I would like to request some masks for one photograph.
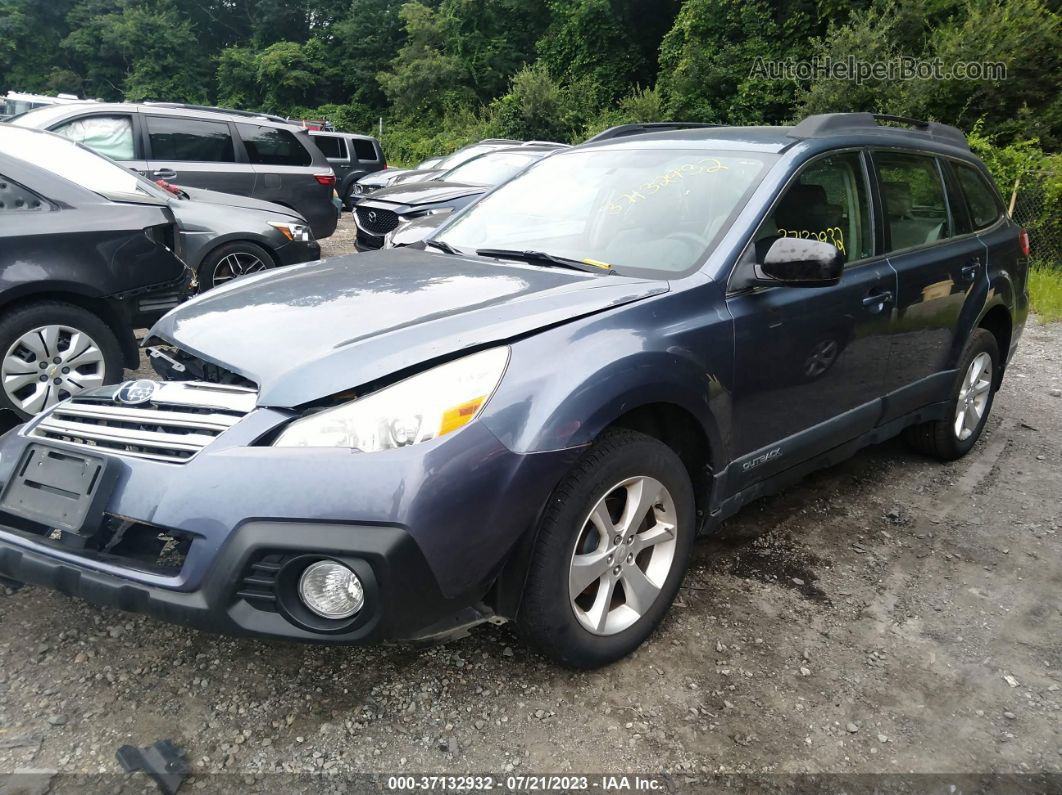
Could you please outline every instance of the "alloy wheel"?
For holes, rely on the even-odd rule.
[[[86,333],[70,326],[60,325],[48,325],[35,328],[22,335],[10,346],[3,359],[0,372],[6,397],[26,414],[33,415],[71,396],[103,384],[105,375],[105,360],[99,345]]]
[[[234,252],[223,257],[215,266],[213,276],[213,285],[216,286],[241,276],[265,270],[267,266],[260,258],[248,252]]]
[[[988,353],[982,352],[973,359],[965,375],[958,395],[955,418],[953,426],[954,432],[959,441],[965,441],[976,431],[984,415],[991,391],[993,373],[992,358]]]
[[[815,378],[825,373],[832,366],[838,355],[840,346],[836,340],[828,339],[821,341],[814,346],[804,364],[804,375],[809,378]]]
[[[614,635],[627,629],[648,612],[659,596],[675,560],[677,517],[674,499],[663,484],[651,477],[637,476],[616,484],[600,499],[583,522],[572,555],[569,574],[569,596],[572,609],[579,623],[592,634],[605,636]]]

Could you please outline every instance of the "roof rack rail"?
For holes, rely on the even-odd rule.
[[[682,122],[649,122],[647,123],[634,123],[618,125],[607,129],[587,139],[584,143],[588,143],[648,133],[685,129],[717,127],[722,125],[710,123]]]
[[[174,109],[181,109],[216,112],[251,118],[264,118],[276,122],[291,123],[288,119],[274,114],[221,107],[185,103],[165,102],[146,102],[142,104],[158,107]]]
[[[789,131],[788,136],[797,139],[821,138],[846,133],[877,131],[897,129],[888,125],[878,124],[882,121],[905,125],[911,128],[909,132],[946,144],[969,149],[969,145],[965,135],[957,128],[950,125],[895,115],[860,112],[836,113],[811,115],[801,121]]]

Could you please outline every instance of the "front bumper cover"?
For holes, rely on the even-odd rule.
[[[463,607],[465,602],[444,599],[420,549],[409,534],[401,528],[258,521],[241,526],[221,552],[207,577],[196,591],[184,592],[134,581],[51,556],[38,547],[24,546],[8,538],[0,539],[0,575],[27,584],[40,585],[101,605],[149,615],[164,621],[225,634],[243,634],[328,643],[347,644],[387,638],[415,638],[423,630]],[[305,628],[290,619],[282,605],[270,610],[237,595],[243,585],[243,576],[257,558],[278,553],[327,557],[345,561],[359,572],[365,589],[366,603],[356,619],[341,631],[323,632]]]
[[[343,450],[262,447],[255,443],[290,418],[292,413],[260,407],[221,435],[187,463],[177,464],[112,455],[117,471],[113,490],[103,509],[106,516],[136,522],[193,540],[177,572],[160,572],[108,559],[97,559],[25,532],[13,517],[0,513],[0,576],[45,586],[95,602],[213,631],[335,643],[414,638],[433,634],[451,618],[479,605],[525,533],[533,528],[551,490],[580,451],[570,450],[523,455],[512,452],[480,421],[442,438],[400,450],[366,454]],[[351,562],[367,585],[367,603],[358,621],[341,631],[312,631],[283,611],[263,609],[262,602],[240,596],[249,566],[265,555],[330,557]],[[8,484],[28,445],[43,441],[16,429],[0,439],[0,485]],[[85,454],[87,448],[48,441],[52,445]]]

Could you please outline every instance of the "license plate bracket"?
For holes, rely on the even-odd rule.
[[[4,489],[0,502],[0,510],[55,529],[84,536],[93,536],[101,526],[104,509],[118,475],[113,459],[70,452],[64,449],[32,443],[25,450],[13,477]]]

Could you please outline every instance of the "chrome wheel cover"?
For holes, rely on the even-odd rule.
[[[104,356],[97,343],[86,333],[70,326],[60,325],[46,325],[30,330],[18,338],[5,353],[0,370],[5,395],[11,403],[29,415],[38,413],[75,394],[102,385],[106,374]]]
[[[959,441],[965,441],[975,432],[983,418],[991,392],[993,376],[993,368],[991,356],[987,353],[980,353],[972,361],[965,375],[959,392],[953,426],[954,433]]]
[[[626,630],[645,614],[657,600],[675,560],[677,517],[674,500],[662,483],[648,476],[639,476],[617,483],[600,499],[583,522],[574,546],[569,573],[569,599],[575,617],[585,629],[595,635],[610,636]]]
[[[260,258],[248,252],[235,252],[224,257],[215,265],[212,278],[212,282],[214,286],[224,283],[241,276],[265,270],[267,266]]]

